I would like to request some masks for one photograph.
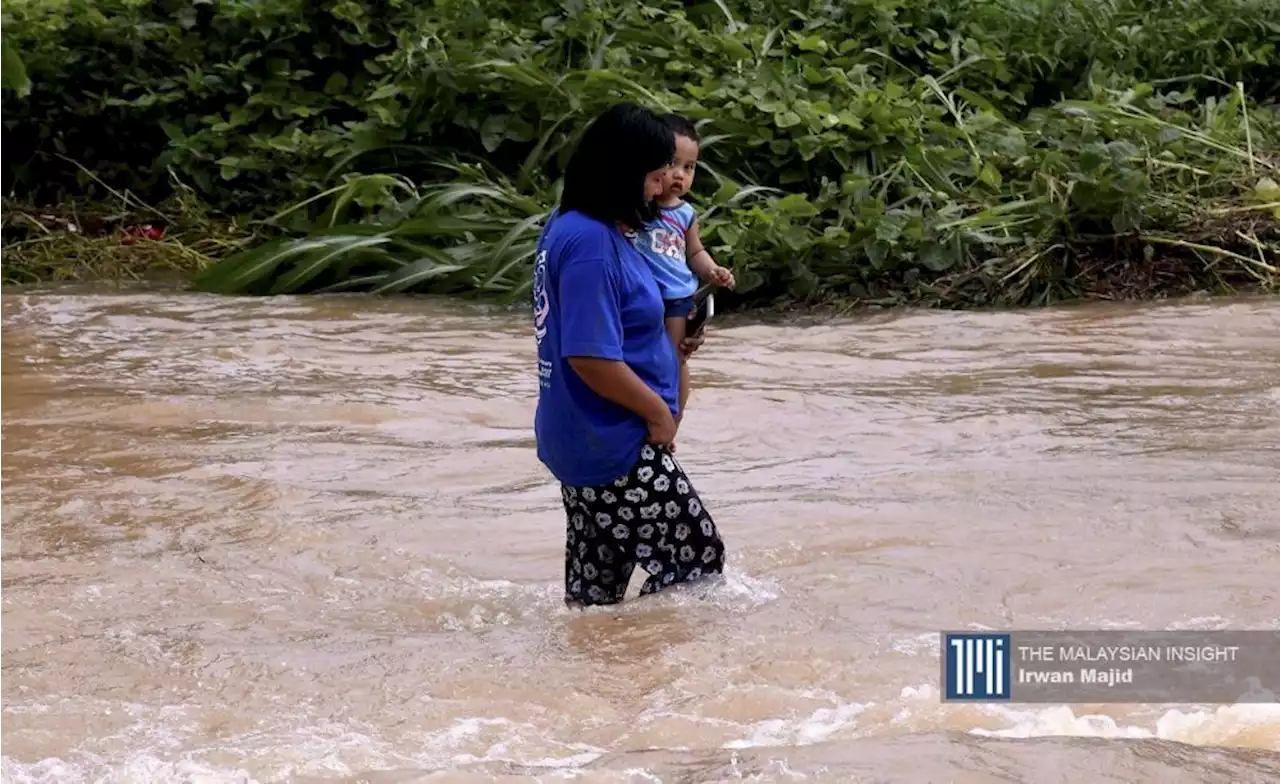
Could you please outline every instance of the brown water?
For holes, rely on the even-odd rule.
[[[694,362],[695,391],[678,454],[719,521],[730,551],[727,577],[704,594],[682,592],[579,615],[560,605],[563,532],[557,489],[533,455],[534,358],[526,318],[436,302],[355,298],[243,300],[172,293],[64,291],[3,296],[3,781],[474,781],[576,778],[583,781],[1262,781],[1280,778],[1280,706],[955,706],[938,701],[936,635],[941,628],[1280,628],[1280,301],[1249,300],[996,314],[898,313],[815,327],[721,326]]]

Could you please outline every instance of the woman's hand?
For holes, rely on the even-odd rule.
[[[629,409],[646,422],[651,444],[667,446],[674,440],[677,427],[666,401],[636,375],[624,361],[582,357],[568,357],[568,363],[591,390],[602,397]]]
[[[656,421],[648,421],[648,442],[654,445],[669,448],[673,447],[678,427],[676,422],[669,410],[664,408],[664,416]]]
[[[680,343],[680,350],[682,357],[686,359],[690,356],[701,346],[705,339],[705,330],[701,330],[697,333],[687,337]]]

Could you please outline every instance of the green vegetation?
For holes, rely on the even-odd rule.
[[[54,276],[70,241],[101,268],[126,268],[144,245],[158,262],[191,269],[199,290],[255,294],[349,290],[526,296],[533,244],[556,195],[558,175],[582,125],[608,103],[625,98],[699,120],[705,141],[696,195],[705,242],[739,280],[739,301],[846,299],[965,306],[1042,303],[1065,298],[1142,296],[1252,286],[1275,290],[1280,269],[1280,0],[714,0],[644,5],[620,0],[228,0],[200,3],[171,0],[11,0],[4,4],[5,140],[5,279]],[[28,205],[85,202],[112,205],[94,239],[68,239]],[[129,223],[163,223],[167,235],[118,249],[122,227]],[[93,253],[83,243],[113,244],[116,254]]]

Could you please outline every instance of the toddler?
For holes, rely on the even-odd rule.
[[[677,349],[686,336],[687,321],[695,306],[694,296],[700,281],[733,288],[735,279],[728,269],[717,264],[701,243],[694,208],[681,198],[692,188],[699,150],[699,138],[694,123],[679,115],[669,114],[662,117],[675,134],[675,154],[669,186],[658,199],[661,215],[658,221],[645,227],[643,231],[629,236],[648,261],[664,299],[666,327]],[[682,418],[689,393],[689,378],[687,365],[682,354],[680,386],[680,414]]]

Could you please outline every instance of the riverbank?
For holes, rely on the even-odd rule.
[[[473,3],[412,4],[365,15],[347,4],[208,5],[170,15],[165,6],[109,0],[85,6],[16,0],[4,6],[7,64],[20,56],[27,79],[4,90],[5,192],[27,205],[62,205],[58,210],[6,210],[6,280],[141,274],[140,269],[186,270],[196,291],[258,295],[344,291],[440,294],[518,302],[528,297],[533,248],[580,130],[606,105],[624,99],[690,117],[702,136],[698,178],[691,193],[705,245],[739,280],[726,308],[843,302],[972,307],[1034,305],[1076,298],[1152,297],[1189,291],[1274,287],[1280,248],[1280,95],[1272,70],[1275,46],[1270,10],[1256,0],[1188,0],[1172,12],[1135,0],[974,4],[958,0],[790,4],[737,0],[666,9],[614,0],[503,2],[480,14]],[[58,216],[70,202],[111,205],[102,227],[69,239],[57,235]]]
[[[947,139],[934,139],[932,148],[878,164],[882,172],[842,171],[839,186],[824,176],[819,194],[718,178],[718,187],[698,186],[689,199],[698,211],[702,237],[719,262],[734,269],[739,288],[723,297],[722,308],[921,306],[948,308],[1021,307],[1084,299],[1147,299],[1201,292],[1276,291],[1280,283],[1280,112],[1255,106],[1237,89],[1232,102],[1207,118],[1184,98],[1111,96],[1102,103],[1059,102],[1012,123],[975,111],[968,120],[988,123],[981,144],[1010,149],[990,154],[967,185],[950,181],[967,166],[956,159],[932,188],[919,187],[948,157]],[[4,278],[6,282],[124,277],[162,272],[187,274],[195,291],[257,295],[365,291],[383,294],[428,293],[518,301],[528,297],[533,250],[558,192],[554,180],[512,178],[486,163],[452,163],[418,183],[401,174],[356,174],[283,208],[256,207],[233,217],[185,187],[175,187],[156,207],[93,176],[93,197],[53,208],[4,203]]]
[[[954,272],[930,274],[911,269],[902,274],[865,275],[857,282],[819,287],[804,297],[785,292],[766,297],[723,292],[719,300],[722,311],[747,311],[758,318],[794,321],[889,307],[931,307],[962,310],[1053,305],[1065,302],[1157,300],[1194,295],[1232,295],[1280,292],[1280,276],[1268,260],[1280,247],[1273,206],[1263,200],[1263,210],[1240,205],[1206,212],[1197,232],[1177,236],[1121,236],[1086,238],[1063,246],[1054,260],[1037,260],[1011,272],[976,263]],[[238,223],[187,197],[152,206],[136,200],[43,206],[0,200],[0,287],[63,282],[123,281],[162,281],[169,286],[201,289],[228,269],[305,240],[259,223]],[[520,290],[495,291],[463,286],[451,294],[501,302],[521,302]],[[490,237],[470,243],[477,255],[501,238]],[[531,241],[539,227],[533,222],[525,229]],[[398,293],[418,293],[413,286]]]
[[[138,280],[157,276],[186,280],[252,241],[252,236],[242,236],[226,221],[220,221],[192,204],[180,209],[159,209],[102,202],[44,206],[5,201],[0,224],[3,228],[3,281],[5,286],[104,280]]]
[[[1277,253],[1280,248],[1280,225],[1264,202],[1259,208],[1224,211],[1205,222],[1197,233],[1176,237],[1111,237],[1081,240],[1066,248],[1054,263],[997,275],[982,263],[945,274],[887,274],[838,287],[820,287],[806,297],[783,293],[769,297],[742,297],[726,291],[720,297],[722,311],[744,310],[760,318],[797,319],[812,314],[822,317],[868,308],[920,307],[954,309],[1032,307],[1076,301],[1154,300],[1195,295],[1280,294]],[[150,207],[92,203],[46,208],[6,202],[4,211],[3,278],[5,287],[64,282],[155,280],[186,288],[234,258],[264,246],[270,239],[258,228],[247,228],[189,202]],[[514,298],[477,289],[457,293],[510,302]]]

